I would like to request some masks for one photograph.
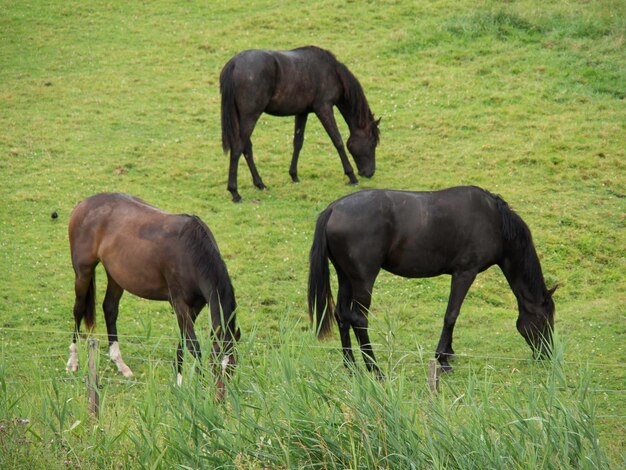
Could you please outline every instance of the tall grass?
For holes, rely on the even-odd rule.
[[[224,403],[214,403],[211,388],[200,380],[191,380],[181,388],[171,387],[166,400],[147,399],[140,412],[143,427],[130,433],[139,454],[145,454],[147,448],[161,449],[160,453],[138,461],[150,467],[157,459],[166,466],[180,465],[195,468],[237,467],[378,468],[599,468],[609,465],[600,444],[594,416],[595,404],[589,388],[589,373],[584,368],[574,380],[566,378],[558,353],[551,361],[531,365],[531,376],[515,380],[490,373],[472,372],[462,381],[449,386],[444,376],[441,393],[433,398],[427,393],[425,380],[409,380],[400,366],[391,372],[389,381],[379,382],[365,372],[325,367],[327,361],[316,362],[311,355],[301,353],[311,345],[292,336],[275,348],[266,350],[260,367],[244,361]],[[161,423],[145,416],[161,415]],[[335,363],[340,363],[338,351]]]
[[[595,396],[590,389],[590,372],[584,367],[564,368],[563,348],[557,336],[552,360],[526,363],[516,375],[473,366],[461,376],[442,376],[440,393],[432,397],[426,386],[426,376],[414,376],[415,369],[426,369],[419,355],[413,365],[399,359],[388,373],[388,380],[378,381],[360,366],[351,372],[341,366],[340,350],[321,346],[297,326],[281,330],[280,339],[272,345],[256,341],[253,333],[239,347],[239,366],[223,402],[215,402],[215,389],[210,375],[187,374],[182,387],[175,386],[173,380],[163,379],[163,364],[150,368],[144,382],[122,385],[103,380],[101,416],[96,420],[87,412],[86,387],[81,376],[64,381],[57,377],[44,377],[35,388],[7,381],[6,356],[0,363],[0,452],[3,468],[45,463],[47,467],[118,465],[145,468],[278,468],[601,468],[609,465],[598,434]],[[389,356],[400,357],[392,341],[386,345]]]

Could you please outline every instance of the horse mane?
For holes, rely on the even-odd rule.
[[[531,233],[529,228],[519,215],[499,196],[485,191],[489,195],[495,200],[496,206],[501,217],[502,225],[502,235],[505,242],[505,251],[521,265],[522,274],[522,278],[526,285],[534,289],[539,289],[543,296],[547,291],[538,256],[533,242]]]
[[[190,219],[183,228],[180,234],[180,238],[184,243],[186,248],[191,254],[193,265],[202,276],[211,280],[214,285],[219,297],[219,302],[225,314],[229,315],[235,310],[236,306],[234,291],[225,263],[222,258],[214,238],[208,227],[200,218],[194,215],[185,215]]]
[[[359,128],[364,128],[374,121],[374,117],[371,111],[361,84],[351,71],[330,52],[326,51],[334,62],[336,70],[342,84],[344,91],[344,98],[349,107],[351,117],[356,117],[356,121]],[[379,141],[379,130],[377,125],[371,125],[371,132],[377,144]]]

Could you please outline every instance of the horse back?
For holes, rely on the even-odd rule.
[[[419,192],[380,190],[365,190],[336,201],[333,205],[333,214],[336,224],[328,224],[335,230],[334,239],[345,239],[340,243],[345,253],[349,246],[360,247],[358,253],[351,252],[351,259],[363,258],[365,263],[380,263],[380,267],[395,274],[407,277],[429,277],[469,270],[479,272],[498,262],[502,255],[503,246],[501,229],[502,221],[494,197],[482,189],[473,187],[460,187],[434,192]]]
[[[158,300],[167,300],[169,295],[168,273],[180,271],[188,261],[179,237],[190,216],[166,213],[133,196],[117,193],[102,193],[83,200],[75,208],[70,219],[69,235],[73,266],[76,271],[84,265],[94,265],[98,262],[102,262],[108,274],[123,288],[140,297]]]
[[[314,111],[321,103],[336,102],[341,95],[342,89],[335,70],[336,60],[331,53],[319,48],[310,46],[287,51],[263,50],[249,50],[240,52],[226,65],[225,69],[231,64],[232,70],[231,79],[234,83],[237,106],[241,114],[253,114],[263,112],[278,116],[287,116]]]

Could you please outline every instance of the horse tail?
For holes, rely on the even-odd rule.
[[[330,334],[333,320],[334,303],[330,286],[329,275],[328,250],[326,234],[326,227],[332,212],[332,208],[327,208],[318,218],[315,229],[313,242],[310,253],[310,265],[308,285],[308,308],[311,324],[314,324],[314,312],[315,310],[317,334],[320,339]]]
[[[83,319],[87,330],[93,330],[96,322],[95,293],[95,270],[94,270],[85,293],[84,302],[84,308],[76,308],[76,304],[73,311],[74,315],[76,333],[79,330],[80,324]]]
[[[232,148],[238,137],[239,133],[239,119],[235,99],[235,89],[233,77],[233,73],[235,65],[234,61],[230,60],[224,67],[220,75],[221,109],[222,145],[225,154]]]
[[[95,296],[95,269],[92,276],[87,290],[86,297],[86,307],[84,319],[86,328],[91,331],[95,326],[96,321]]]

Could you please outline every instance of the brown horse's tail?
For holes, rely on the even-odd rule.
[[[75,328],[77,333],[79,330],[81,321],[84,319],[85,326],[89,330],[93,330],[96,322],[95,307],[95,269],[86,291],[84,301],[82,305],[75,304],[74,309]]]
[[[238,138],[239,132],[239,124],[238,113],[235,98],[235,89],[233,77],[234,61],[230,60],[224,67],[220,75],[221,109],[222,145],[225,154],[231,149]]]
[[[313,242],[310,253],[310,265],[308,285],[308,308],[311,324],[316,323],[316,331],[319,338],[325,337],[330,334],[333,320],[334,303],[329,278],[329,273],[328,250],[326,234],[326,227],[329,219],[332,212],[332,208],[327,208],[318,218],[315,229]],[[314,323],[314,310],[316,319]]]

